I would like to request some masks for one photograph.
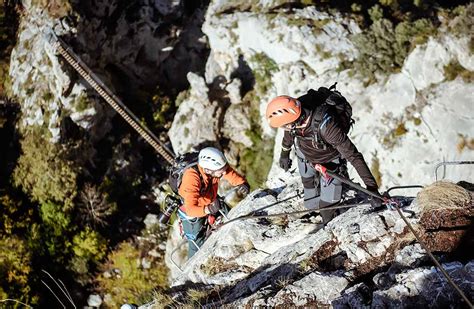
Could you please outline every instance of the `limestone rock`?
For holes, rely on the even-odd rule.
[[[419,266],[430,262],[426,254],[410,232],[396,211],[385,210],[378,212],[371,211],[369,207],[361,205],[350,209],[338,216],[322,229],[309,219],[284,217],[274,219],[237,221],[224,226],[212,234],[196,255],[182,266],[183,273],[177,275],[172,285],[177,287],[190,281],[226,287],[225,292],[221,293],[219,303],[234,306],[240,306],[260,304],[266,306],[345,306],[350,304],[357,307],[368,305],[387,304],[387,299],[392,298],[400,291],[405,291],[403,286],[419,285],[430,272],[426,266]],[[299,185],[296,177],[286,188],[254,192],[230,211],[229,218],[235,218],[266,206],[273,205],[262,210],[269,214],[287,212],[299,209],[301,201],[288,199]],[[416,200],[404,209],[410,223],[416,230],[420,230],[419,218],[422,210]],[[428,297],[420,287],[410,291],[413,304],[422,304]],[[351,285],[362,277],[375,272],[373,279],[375,288],[364,285]],[[454,277],[461,276],[466,283],[472,282],[468,273],[451,272]],[[393,302],[398,304],[404,301],[404,292]],[[434,282],[435,290],[441,287]],[[416,273],[410,271],[418,266]],[[468,284],[462,289],[468,289]],[[442,298],[440,304],[446,301]]]
[[[281,290],[272,298],[267,302],[271,306],[283,306],[287,305],[292,306],[325,305],[331,304],[334,299],[339,296],[342,291],[348,286],[349,282],[347,279],[340,275],[335,274],[322,274],[317,272],[313,272],[304,278],[286,286]]]
[[[210,102],[208,98],[208,88],[203,78],[193,73],[189,73],[188,77],[191,87],[190,96],[181,103],[177,112],[175,115],[173,123],[168,133],[175,153],[180,154],[190,151],[194,147],[204,142],[218,141],[218,120],[221,116],[222,111],[216,101]]]
[[[241,104],[234,105],[229,106],[226,112],[224,117],[222,131],[224,135],[234,142],[242,144],[246,147],[252,147],[252,140],[248,135],[251,128],[250,119],[248,116],[249,114],[249,109]]]
[[[144,223],[147,229],[150,229],[159,224],[158,220],[158,216],[154,214],[147,214],[146,219],[145,217]]]
[[[461,305],[462,300],[458,293],[449,285],[444,277],[433,267],[429,268],[417,268],[400,274],[396,276],[396,282],[391,288],[381,291],[376,291],[373,296],[372,306],[376,307],[393,308],[409,308],[423,305],[435,308],[454,307]],[[472,272],[473,262],[470,262],[464,265],[457,262],[444,264],[443,267],[459,286],[462,290],[467,291],[467,297],[473,299],[472,286],[473,288],[474,273]]]
[[[87,303],[87,304],[92,307],[98,308],[100,307],[102,303],[102,299],[100,295],[92,294],[88,296]]]

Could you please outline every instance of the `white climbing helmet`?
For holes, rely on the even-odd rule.
[[[199,152],[198,159],[198,164],[203,168],[210,169],[208,170],[216,171],[221,169],[227,165],[227,161],[222,152],[216,148],[212,147],[208,147],[203,149]]]

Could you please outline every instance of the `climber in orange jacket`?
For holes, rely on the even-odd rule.
[[[203,227],[208,215],[213,215],[218,214],[220,210],[224,208],[223,202],[217,197],[218,185],[221,178],[225,179],[232,185],[237,187],[237,194],[244,196],[249,193],[250,188],[245,178],[240,175],[228,164],[226,159],[221,151],[212,147],[208,147],[203,149],[199,152],[197,168],[189,168],[184,172],[180,186],[178,191],[183,200],[183,204],[178,211],[178,215],[181,220],[185,236],[188,240],[189,246],[188,257],[193,256],[204,242],[205,238],[205,233]]]

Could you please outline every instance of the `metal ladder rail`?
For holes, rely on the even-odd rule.
[[[101,80],[97,75],[93,73],[90,69],[72,50],[69,46],[52,32],[51,32],[48,40],[53,47],[89,84],[115,111],[151,145],[169,164],[174,164],[174,157],[171,152],[163,143],[159,141],[158,137],[145,126],[141,124],[139,120],[133,113]]]
[[[435,175],[435,181],[438,181],[438,170],[441,166],[445,167],[447,165],[459,165],[474,164],[474,161],[445,161],[437,164],[436,164],[434,173]],[[445,171],[442,173],[445,174]],[[443,177],[444,179],[444,176]]]

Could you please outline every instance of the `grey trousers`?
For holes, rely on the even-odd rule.
[[[336,203],[341,200],[342,192],[342,182],[332,178],[327,180],[308,162],[302,157],[302,154],[297,152],[298,166],[304,189],[304,206],[308,209],[322,209],[327,206]],[[328,223],[336,214],[336,210],[327,210],[320,212],[324,224]],[[338,159],[337,159],[330,163],[336,165],[343,163]]]

